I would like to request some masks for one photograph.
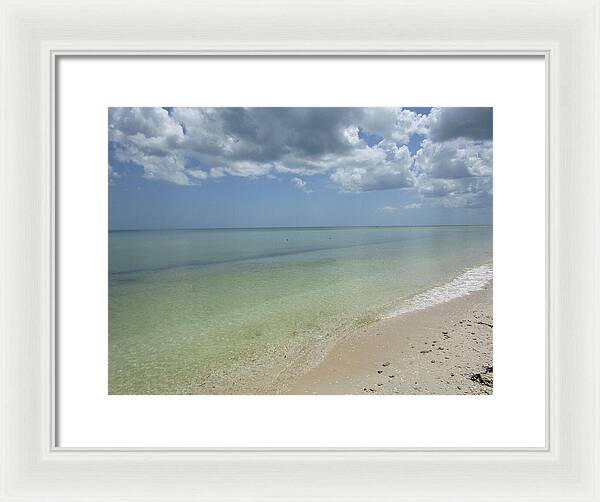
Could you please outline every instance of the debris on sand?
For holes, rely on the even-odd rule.
[[[480,373],[476,373],[470,376],[470,380],[485,386],[489,387],[493,387],[493,366],[488,366]]]

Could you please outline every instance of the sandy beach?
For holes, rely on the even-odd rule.
[[[447,302],[392,318],[380,320],[351,332],[330,350],[320,364],[292,381],[284,393],[292,394],[492,394],[493,382],[493,357],[492,340],[493,322],[492,299],[493,285],[491,281],[483,289]]]
[[[492,342],[493,214],[493,107],[248,107],[108,107],[108,394],[118,395],[429,394],[483,394],[492,392]]]

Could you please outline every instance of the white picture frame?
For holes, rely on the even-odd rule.
[[[362,500],[513,500],[600,501],[600,348],[599,335],[600,178],[599,163],[600,4],[597,0],[508,2],[451,0],[391,1],[234,0],[119,2],[57,0],[52,2],[3,1],[0,5],[0,121],[0,194],[2,223],[0,237],[0,366],[2,373],[0,392],[0,500]],[[433,449],[372,450],[333,450],[65,449],[54,446],[54,325],[55,194],[54,99],[55,66],[58,56],[100,55],[305,55],[329,55],[545,56],[547,72],[547,347],[548,440],[546,449],[447,450]]]

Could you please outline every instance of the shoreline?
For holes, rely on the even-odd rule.
[[[492,304],[493,283],[490,279],[481,290],[481,273],[489,265],[485,264],[470,269],[446,283],[417,294],[404,306],[363,323],[330,330],[326,336],[314,339],[308,344],[282,344],[270,350],[270,358],[262,362],[251,354],[240,360],[241,364],[203,373],[199,372],[180,389],[156,394],[229,395],[354,395],[368,394],[390,395],[397,394],[430,395],[491,394],[493,388],[492,336],[493,327]],[[132,395],[128,392],[112,392],[108,394]],[[440,298],[449,298],[438,303]]]
[[[493,308],[492,304],[493,282],[489,281],[483,288],[460,297],[422,309],[405,313],[396,317],[383,318],[354,330],[333,345],[319,364],[288,382],[281,394],[296,395],[319,394],[323,395],[348,394],[468,395],[493,393]]]

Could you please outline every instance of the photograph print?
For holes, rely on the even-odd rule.
[[[492,261],[493,109],[489,107],[255,108],[157,107],[135,108],[108,108],[108,393],[112,395],[333,395],[476,395],[493,393],[493,270]]]

